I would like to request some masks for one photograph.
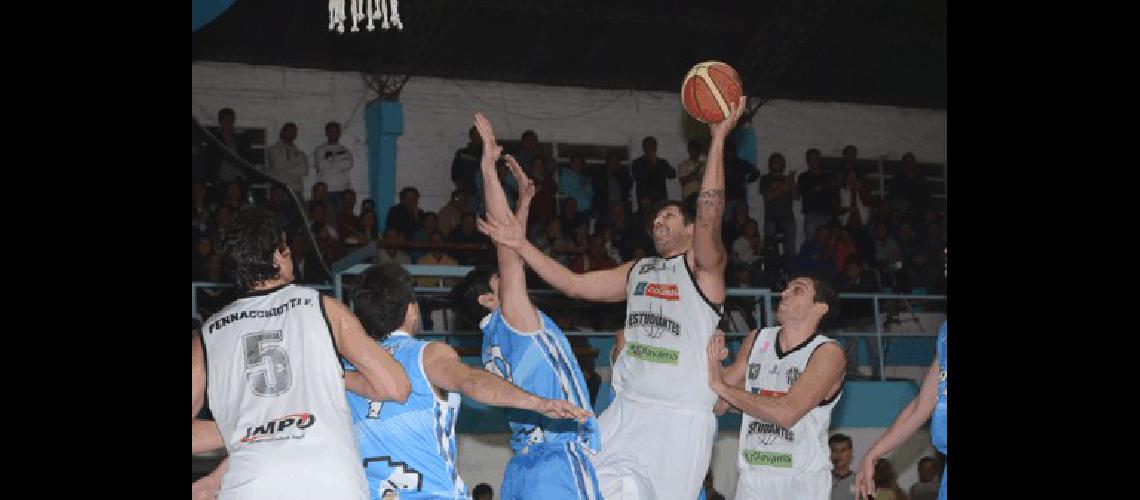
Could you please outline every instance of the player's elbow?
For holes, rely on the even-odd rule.
[[[394,382],[394,386],[391,391],[391,396],[389,400],[402,404],[407,400],[411,393],[411,386],[406,377],[404,377]]]

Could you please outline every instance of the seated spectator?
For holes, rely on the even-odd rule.
[[[360,222],[354,211],[356,200],[355,190],[347,189],[342,192],[342,207],[336,218],[336,226],[337,232],[342,242],[346,244],[358,244],[363,243],[364,237]]]
[[[653,201],[647,196],[639,197],[637,211],[631,214],[630,220],[633,226],[639,228],[645,227],[647,222],[651,228],[653,217],[655,214],[653,210]]]
[[[296,282],[309,284],[322,283],[326,281],[324,272],[314,253],[310,251],[309,238],[302,228],[290,234],[288,241],[294,265],[294,274]]]
[[[794,272],[808,274],[825,279],[833,274],[836,266],[831,245],[831,227],[826,224],[816,227],[815,238],[811,240],[805,241],[794,261],[792,268]]]
[[[373,213],[375,216],[375,202],[370,198],[365,198],[361,203],[360,215],[362,215],[367,212]]]
[[[458,265],[457,261],[438,247],[428,251],[416,260],[416,264],[425,265]],[[426,287],[451,287],[456,283],[457,279],[437,277],[420,277],[416,279],[417,286]],[[443,245],[444,241],[442,233],[438,231],[433,231],[429,237],[429,242],[434,245]]]
[[[498,160],[495,165],[497,174],[510,208],[513,212],[517,205],[518,193],[518,183],[503,160]],[[476,210],[478,214],[484,214],[486,209],[482,175],[476,176],[476,185],[477,191],[475,196]]]
[[[317,221],[312,223],[311,229],[314,237],[321,257],[327,267],[332,268],[334,263],[344,257],[346,253],[344,249],[330,227],[322,222]]]
[[[578,250],[573,241],[566,237],[563,232],[560,219],[553,219],[547,226],[544,234],[531,239],[536,248],[552,258],[559,261],[563,266],[568,266],[574,255]]]
[[[604,237],[600,234],[596,233],[588,237],[587,252],[578,255],[572,262],[569,267],[570,270],[580,273],[591,271],[609,269],[617,267],[619,263],[609,256],[606,251],[604,244]],[[585,224],[579,227],[585,227]]]
[[[327,205],[329,204],[328,197],[328,188],[326,182],[318,181],[311,185],[310,196],[307,202],[319,201],[323,202]]]
[[[874,469],[873,478],[876,487],[875,500],[908,500],[908,495],[897,485],[897,477],[894,471],[892,463],[888,460],[884,458],[877,461]]]
[[[453,231],[447,239],[447,243],[462,244],[478,244],[489,245],[490,241],[487,237],[478,231],[475,221],[475,214],[471,212],[467,212],[462,215],[460,225],[457,230]],[[474,265],[479,262],[482,257],[483,252],[471,250],[457,251],[453,253],[453,257],[462,265]]]
[[[405,241],[403,233],[393,228],[387,228],[384,233],[384,237],[377,254],[377,263],[391,262],[395,262],[402,265],[408,265],[412,263],[410,256],[402,250],[388,246],[391,245],[397,245]]]
[[[471,492],[472,500],[493,500],[493,490],[491,486],[485,483],[480,483],[473,488]]]
[[[632,252],[633,245],[637,240],[637,234],[640,230],[627,215],[624,205],[620,203],[611,203],[605,216],[599,218],[595,226],[595,230],[602,229],[609,234],[610,247],[617,249],[620,255],[620,262],[628,260]]]
[[[941,484],[939,470],[937,465],[937,461],[934,457],[926,456],[921,459],[918,463],[918,472],[919,480],[912,485],[909,490],[910,500],[937,500]]]
[[[943,251],[946,245],[941,238],[941,231],[939,223],[931,223],[926,225],[926,234],[915,246],[915,251],[911,260],[911,267],[909,274],[911,288],[922,288],[929,292],[939,292],[944,290]]]
[[[862,178],[856,174],[856,170],[852,169],[847,172],[845,183],[839,193],[838,219],[841,226],[847,229],[848,235],[860,255],[871,255],[873,248],[872,236],[866,229],[870,214],[870,207],[872,203],[868,187],[864,183]]]
[[[225,194],[221,204],[227,205],[232,209],[235,214],[242,208],[248,205],[245,194],[245,187],[242,181],[235,179],[226,183]]]
[[[218,207],[214,212],[214,218],[213,222],[208,228],[207,233],[210,238],[214,248],[218,248],[224,239],[234,215],[234,210],[228,205],[218,205]]]
[[[553,173],[546,168],[544,156],[532,156],[531,161],[531,175],[534,182],[536,191],[530,206],[528,220],[528,235],[540,234],[549,223],[556,218],[557,205],[556,198],[558,191],[558,186],[555,181]]]
[[[197,230],[199,234],[203,234],[207,233],[210,220],[216,205],[208,201],[207,197],[208,193],[208,189],[205,183],[201,181],[192,181],[192,224]]]
[[[884,270],[888,269],[897,262],[901,261],[901,255],[898,242],[889,234],[888,227],[886,222],[879,222],[875,228],[874,251],[875,267]]]
[[[208,236],[202,235],[196,242],[192,256],[192,281],[205,281],[209,258],[213,251],[213,244]]]
[[[736,239],[731,248],[733,256],[737,263],[750,268],[760,257],[763,247],[756,220],[749,220],[742,234]]]
[[[323,226],[327,229],[331,237],[339,241],[339,234],[335,227],[335,217],[332,217],[333,223],[331,224],[328,222],[330,218],[329,214],[328,205],[323,201],[315,200],[308,203],[308,214],[310,223],[321,222]]]
[[[378,232],[378,222],[374,211],[362,211],[359,220],[362,242],[362,243],[366,244],[370,242],[376,242],[380,240]]]
[[[833,229],[831,244],[831,252],[835,259],[836,265],[835,274],[843,271],[848,256],[854,254],[858,254],[855,244],[847,227],[840,226]]]
[[[419,227],[423,212],[418,206],[420,195],[417,189],[413,187],[406,187],[400,191],[399,197],[400,202],[390,208],[387,214],[386,229],[394,229],[403,234],[406,242],[414,237],[415,230]]]
[[[562,209],[559,217],[563,231],[563,234],[569,238],[573,239],[573,230],[579,223],[584,221],[588,222],[588,215],[584,218],[580,218],[576,200],[573,198],[563,198],[561,207]]]
[[[576,203],[576,216],[578,220],[588,220],[592,207],[594,191],[592,181],[585,171],[585,158],[581,155],[573,155],[570,160],[569,167],[560,170],[558,190],[559,196],[568,199],[574,199]]]
[[[903,211],[911,219],[922,216],[930,206],[931,198],[929,186],[924,176],[918,173],[915,155],[908,151],[902,158],[902,174],[892,178],[888,187],[891,194],[895,201],[895,206]]]
[[[615,149],[607,153],[604,167],[598,170],[594,178],[594,191],[595,195],[594,210],[601,214],[609,213],[609,207],[614,204],[621,204],[627,213],[631,213],[632,205],[630,196],[633,186],[633,179],[627,166],[621,164],[621,153]]]
[[[448,203],[439,210],[438,217],[438,222],[439,230],[443,233],[445,237],[449,236],[454,229],[459,225],[462,214],[466,211],[467,199],[466,193],[460,190],[454,190]]]
[[[848,298],[840,300],[837,331],[849,333],[867,333],[875,330],[873,302],[869,299]],[[846,257],[843,271],[836,276],[833,282],[836,293],[877,293],[878,287],[864,270],[861,260],[857,254],[851,254]],[[857,345],[861,342],[865,344],[870,356],[871,378],[878,379],[880,374],[879,365],[879,353],[875,337],[864,335],[846,336],[847,372],[849,377],[858,377]]]
[[[619,264],[623,263],[624,261],[620,250],[612,239],[611,230],[607,228],[603,228],[599,231],[595,232],[602,235],[605,250],[607,255],[612,259]]]
[[[415,232],[411,241],[420,242],[425,242],[429,241],[430,234],[438,231],[438,218],[436,214],[432,212],[424,212],[421,221],[421,225]],[[412,250],[408,253],[415,262],[427,252],[424,250]]]
[[[748,224],[755,221],[749,217],[747,204],[736,204],[731,219],[725,222],[722,228],[722,239],[726,248],[730,248],[743,231]]]
[[[284,228],[300,227],[300,224],[297,219],[297,209],[286,199],[287,195],[283,186],[277,184],[272,184],[269,195],[263,206],[273,212],[279,224]]]
[[[198,306],[202,318],[207,318],[231,301],[237,296],[233,288],[198,288]],[[223,274],[222,259],[219,253],[215,252],[210,254],[207,260],[206,272],[203,281],[214,283],[225,283],[229,281]]]

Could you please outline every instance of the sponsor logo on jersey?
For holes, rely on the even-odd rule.
[[[509,381],[512,381],[512,376],[511,367],[509,363],[502,354],[501,345],[493,344],[488,347],[485,357],[484,368],[488,371],[497,375]]]
[[[673,284],[663,284],[643,282],[639,282],[635,287],[634,296],[647,296],[657,298],[668,301],[680,301],[678,286]]]
[[[679,358],[679,351],[671,349],[663,348],[631,342],[627,346],[627,354],[636,359],[649,362],[677,366]]]
[[[262,425],[247,428],[247,433],[240,441],[244,443],[251,443],[289,439],[301,439],[305,437],[305,430],[313,426],[315,422],[315,415],[308,413],[296,413],[272,420]]]
[[[761,364],[759,363],[748,363],[748,379],[753,380],[758,379],[760,374]]]
[[[292,298],[284,303],[270,309],[258,310],[244,310],[223,316],[210,323],[206,334],[212,334],[217,330],[231,323],[246,319],[255,318],[267,318],[281,315],[287,312],[291,309],[302,305],[307,306],[311,305],[312,299]]]
[[[744,449],[742,452],[744,460],[751,465],[767,466],[781,468],[791,468],[793,464],[792,455],[788,453],[779,453]]]
[[[793,385],[798,379],[801,376],[802,372],[798,367],[790,367],[786,373],[786,380],[789,387]]]
[[[676,263],[671,263],[666,260],[656,258],[649,262],[640,265],[638,271],[638,275],[642,275],[650,272],[661,271],[665,271],[676,272]]]
[[[778,437],[789,443],[794,442],[795,438],[794,432],[777,424],[765,421],[755,420],[750,423],[748,433],[750,437],[755,436],[758,441],[761,445],[771,445]]]
[[[399,491],[422,491],[423,476],[421,472],[409,467],[405,462],[395,461],[389,456],[366,458],[363,463],[367,475],[375,477],[371,471],[378,469],[382,475],[388,468],[387,475],[378,483],[377,492],[381,498],[399,498]]]
[[[760,353],[766,352],[770,344],[766,339],[760,347],[759,350]]]
[[[662,315],[662,311],[659,307],[656,312],[652,311],[638,311],[629,313],[626,320],[626,326],[629,328],[639,328],[644,331],[647,336],[654,339],[659,338],[666,333],[671,333],[675,336],[680,336],[681,331],[680,324],[673,320]]]

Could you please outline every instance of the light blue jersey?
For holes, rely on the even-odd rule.
[[[947,382],[947,354],[946,350],[947,324],[945,321],[938,331],[937,351],[940,373],[938,388],[938,398],[932,419],[932,445],[943,454],[947,454],[947,431],[946,426],[947,394],[946,390]],[[944,466],[938,500],[946,500],[946,470]]]
[[[380,344],[403,366],[411,385],[411,392],[404,404],[392,402],[374,402],[349,391],[347,397],[360,453],[362,458],[371,499],[379,500],[388,492],[398,493],[400,499],[426,499],[430,498],[467,499],[466,485],[459,476],[455,464],[456,451],[455,424],[459,409],[460,394],[450,392],[446,400],[440,400],[434,392],[423,368],[423,354],[428,342],[415,339],[398,329]],[[353,366],[345,360],[346,370],[354,370]]]
[[[599,452],[601,444],[597,421],[592,416],[583,425],[572,419],[551,419],[532,411],[512,409],[508,411],[508,422],[512,434],[510,444],[516,455],[506,465],[500,499],[547,498],[601,499],[592,463],[586,454]],[[544,312],[538,311],[542,327],[534,332],[519,332],[507,323],[499,309],[482,319],[480,326],[484,334],[482,347],[484,367],[510,381],[522,389],[544,398],[566,400],[581,408],[592,411],[586,383],[568,341],[558,326]]]

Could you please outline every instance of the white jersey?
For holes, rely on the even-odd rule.
[[[287,285],[242,296],[203,323],[202,336],[206,357],[208,402],[226,445],[230,460],[218,498],[325,498],[368,499],[367,487],[347,404],[341,363],[319,293],[309,288]]]
[[[723,305],[713,305],[698,288],[693,271],[688,268],[686,257],[682,254],[668,258],[644,258],[634,263],[627,278],[627,310],[624,328],[625,347],[617,362],[613,381],[615,392],[635,401],[669,407],[703,410],[711,410],[718,397],[707,384],[707,345],[722,315]]]
[[[825,497],[829,495],[831,462],[827,442],[831,413],[841,394],[842,389],[831,398],[821,402],[802,417],[790,429],[744,414],[739,441],[739,454],[737,460],[741,478],[738,484],[738,498],[740,485],[758,485],[767,477],[779,481],[795,475],[810,479],[814,482],[827,481],[817,487]],[[784,353],[780,347],[779,336],[780,327],[763,328],[758,334],[748,359],[745,389],[751,393],[775,397],[784,396],[804,371],[813,352],[821,345],[834,340],[816,333],[799,345]]]

